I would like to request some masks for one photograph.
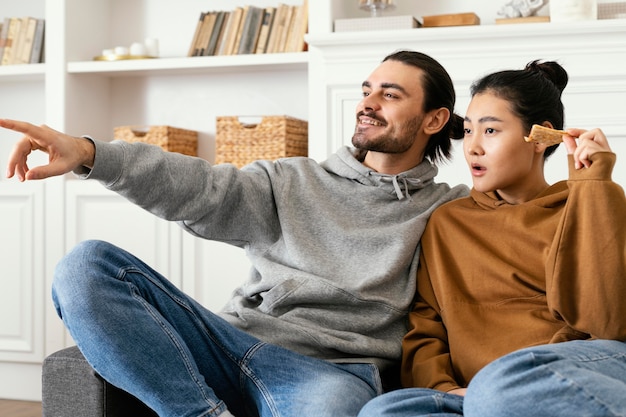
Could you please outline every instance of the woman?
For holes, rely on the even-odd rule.
[[[569,179],[549,186],[544,176],[544,161],[559,146],[525,142],[533,124],[562,130],[564,117],[561,96],[569,77],[557,62],[529,62],[525,69],[495,72],[474,83],[465,121],[464,154],[474,182],[471,195],[440,207],[432,216],[423,237],[416,302],[410,316],[410,329],[403,342],[402,384],[408,388],[388,393],[368,403],[358,417],[417,416],[427,415],[448,416],[626,416],[626,294],[626,200],[623,189],[610,179],[615,159],[602,130],[568,129],[562,137],[568,154]]]

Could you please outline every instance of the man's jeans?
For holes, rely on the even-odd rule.
[[[328,417],[355,416],[366,402],[382,392],[378,369],[372,364],[335,364],[301,355],[277,346],[265,343],[235,328],[184,294],[164,278],[132,255],[105,242],[88,241],[80,244],[58,264],[53,285],[53,300],[59,314],[86,359],[104,379],[138,397],[162,417],[185,416],[219,416],[227,407],[235,416]]]
[[[607,417],[626,416],[626,343],[603,340],[574,341],[528,348],[506,355],[483,368],[470,383],[465,397],[427,389],[411,388],[390,392],[373,400],[364,407],[358,417],[416,417],[421,416],[458,417],[518,417],[539,416],[562,417]]]

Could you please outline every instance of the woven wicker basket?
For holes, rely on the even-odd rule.
[[[175,152],[193,156],[197,156],[197,149],[198,133],[195,131],[172,127],[163,125],[165,126],[123,126],[114,128],[114,138],[123,140],[129,142],[141,142],[159,146],[166,151]]]
[[[274,160],[285,157],[300,156],[308,156],[308,122],[287,116],[263,116],[259,124],[243,124],[237,116],[223,116],[217,118],[216,151],[216,164],[223,163],[231,163],[239,167],[246,165],[256,160]]]

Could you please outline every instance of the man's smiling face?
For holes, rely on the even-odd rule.
[[[389,60],[380,64],[362,85],[363,97],[357,108],[357,118],[355,132],[351,141],[355,147],[362,150],[389,153],[404,153],[413,146],[424,119],[423,107],[422,70],[398,61]]]

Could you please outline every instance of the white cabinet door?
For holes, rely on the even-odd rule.
[[[172,243],[178,242],[181,231],[175,224],[160,219],[93,181],[69,180],[66,184],[66,252],[83,240],[94,239],[104,240],[114,244],[130,252],[171,280],[177,285],[180,285],[180,270],[174,265],[180,265],[180,247],[173,247]]]
[[[42,183],[28,183],[24,184],[2,181],[0,185],[0,272],[0,361],[0,391],[3,395],[17,398],[34,399],[40,395],[40,364],[44,356],[44,289],[45,285],[44,262],[44,195]]]

